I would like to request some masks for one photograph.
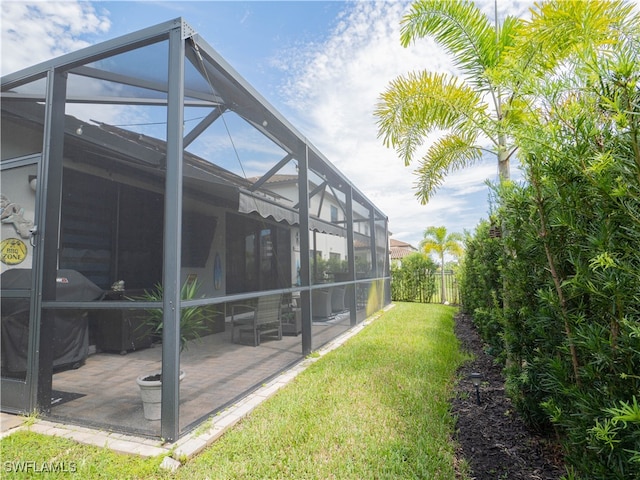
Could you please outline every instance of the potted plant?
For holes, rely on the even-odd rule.
[[[139,376],[136,381],[140,388],[145,418],[149,420],[159,420],[161,416],[161,397],[162,371],[157,371]],[[206,322],[208,315],[212,313],[209,306],[182,307],[180,318],[180,352],[186,349],[188,340],[198,339],[207,327]],[[146,310],[145,318],[141,327],[153,334],[161,337],[163,328],[163,311],[160,307]],[[162,285],[158,284],[151,290],[145,290],[144,294],[137,299],[152,302],[163,301],[163,290]],[[181,300],[195,299],[200,285],[195,282],[185,282],[181,289]],[[180,382],[186,376],[182,370],[179,377]]]

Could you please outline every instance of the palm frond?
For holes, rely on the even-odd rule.
[[[638,32],[638,15],[633,13],[633,7],[630,3],[618,0],[604,2],[589,0],[553,0],[537,5],[537,9],[532,10],[532,19],[524,31],[525,38],[534,38],[540,43],[545,54],[542,58],[549,63],[558,62],[572,55],[579,55],[586,59],[595,52],[609,47]]]
[[[480,88],[487,90],[485,70],[496,65],[499,58],[499,45],[497,41],[495,29],[487,17],[478,8],[473,2],[461,0],[421,0],[413,4],[409,12],[403,19],[401,23],[401,42],[405,47],[418,38],[431,36],[440,44],[452,54],[455,64],[466,74],[473,78]]]
[[[423,142],[428,134],[435,130],[470,130],[481,125],[486,114],[487,107],[478,92],[450,75],[427,72],[412,72],[405,76],[395,79],[382,95],[374,113],[378,120],[378,135],[387,147],[393,147],[407,165],[411,163],[415,151]]]
[[[460,258],[464,253],[464,249],[462,243],[464,240],[464,236],[457,232],[453,232],[448,234],[444,246],[445,252]]]
[[[470,134],[465,136],[450,134],[442,137],[431,146],[421,161],[421,165],[415,172],[418,178],[415,185],[417,197],[422,204],[426,204],[431,196],[444,181],[447,174],[471,165],[482,158],[482,149],[476,145],[476,137]]]
[[[419,244],[419,249],[425,253],[428,254],[435,252],[441,255],[445,253],[450,253],[457,256],[461,254],[463,250],[461,243],[464,239],[463,235],[456,232],[448,233],[445,226],[428,226],[423,233],[423,238]]]
[[[429,226],[424,230],[423,235],[423,242],[430,242],[438,244],[443,244],[447,236],[447,230],[445,226]]]

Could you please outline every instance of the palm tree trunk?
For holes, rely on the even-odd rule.
[[[506,137],[504,133],[500,133],[498,137],[498,150],[497,154],[498,160],[498,170],[500,182],[502,183],[510,179],[510,166],[509,157],[507,149],[507,142]]]

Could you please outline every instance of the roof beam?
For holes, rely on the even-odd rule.
[[[158,106],[167,106],[167,100],[160,98],[122,97],[92,96],[67,96],[67,103],[74,104],[92,104],[125,105]],[[3,100],[37,102],[44,102],[45,98],[44,94],[27,94],[11,92],[1,92],[0,97]],[[185,99],[185,106],[192,107],[206,107],[210,108],[218,106],[218,104],[200,100],[191,100]]]
[[[310,192],[309,195],[309,199],[310,199],[322,190],[323,192],[327,184],[327,181],[324,181]],[[298,208],[299,204],[299,203],[293,206],[293,208]]]
[[[43,62],[11,74],[2,77],[2,90],[5,91],[44,77],[49,69],[68,70],[77,66],[90,63],[138,48],[153,44],[168,39],[169,32],[177,28],[183,29],[184,25],[182,18],[172,20],[129,34],[72,52],[54,59]]]
[[[71,70],[70,73],[89,78],[131,86],[138,88],[160,92],[167,94],[167,83],[150,81],[132,77],[128,75],[123,75],[91,67],[84,66],[80,66]],[[215,104],[222,104],[222,99],[218,95],[205,93],[190,89],[185,89],[185,97],[189,97],[194,99],[198,99]]]
[[[293,155],[289,153],[275,165],[249,188],[250,191],[255,191],[261,187],[265,183],[276,173],[290,161],[293,157]]]
[[[183,143],[185,149],[216,120],[226,111],[226,107],[219,106],[211,112],[190,131],[184,138]],[[187,104],[185,101],[185,107]]]

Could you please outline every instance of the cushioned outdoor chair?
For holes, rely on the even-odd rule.
[[[344,300],[345,298],[345,287],[341,286],[333,287],[331,294],[331,305],[333,313],[341,312],[345,310]]]
[[[322,289],[316,289],[312,290],[312,297],[311,301],[312,305],[312,315],[314,319],[327,319],[331,316],[332,312],[331,303],[331,288],[324,288]]]
[[[281,305],[282,299],[282,295],[269,295],[258,298],[256,305],[233,305],[231,319],[232,342],[237,343],[243,343],[243,337],[250,335],[251,341],[253,346],[259,346],[263,336],[275,336],[278,340],[282,339]]]

